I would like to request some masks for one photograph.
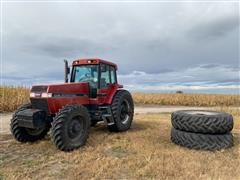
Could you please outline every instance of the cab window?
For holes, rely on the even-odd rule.
[[[112,66],[110,66],[110,70],[111,80],[111,84],[116,84],[117,82],[116,73],[116,69]]]
[[[83,65],[79,66],[75,66],[73,69],[73,75],[71,81],[72,82],[78,83],[81,82],[85,82],[89,83],[90,87],[95,88],[97,88],[98,76],[98,66],[96,65]]]
[[[109,65],[103,64],[101,64],[100,67],[100,73],[101,71],[100,80],[100,88],[104,88],[109,87],[107,86],[111,83],[110,74],[110,70]]]

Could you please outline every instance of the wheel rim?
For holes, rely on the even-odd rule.
[[[126,100],[124,100],[121,105],[120,113],[120,117],[121,121],[123,124],[127,124],[130,118],[131,112],[131,110],[129,102]]]
[[[82,133],[83,135],[84,125],[82,120],[83,119],[79,116],[76,117],[75,116],[69,124],[68,127],[68,135],[70,139],[76,139],[80,137],[81,137]]]

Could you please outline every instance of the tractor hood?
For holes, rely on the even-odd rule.
[[[32,86],[30,97],[41,97],[45,98],[50,97],[74,96],[88,96],[89,94],[89,84],[87,83],[63,83],[61,84],[40,85],[36,85]]]

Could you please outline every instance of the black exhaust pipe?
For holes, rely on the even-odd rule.
[[[70,69],[68,65],[68,61],[66,60],[64,60],[65,68],[65,75],[64,79],[65,83],[68,83],[68,74],[70,73]]]

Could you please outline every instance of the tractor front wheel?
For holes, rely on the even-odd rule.
[[[31,129],[32,128],[21,127],[18,125],[18,121],[17,114],[21,111],[32,108],[31,104],[26,104],[17,109],[17,110],[13,115],[12,120],[11,118],[11,123],[10,125],[11,131],[15,139],[20,142],[33,142],[44,138],[48,132],[50,128],[50,125],[47,125],[41,128]]]
[[[108,126],[108,129],[113,132],[118,132],[127,131],[131,126],[134,114],[134,105],[133,100],[131,95],[128,91],[124,90],[119,90],[114,97],[113,100],[111,107],[114,121],[114,124]]]
[[[54,119],[52,125],[52,139],[57,148],[63,151],[71,151],[78,148],[86,143],[88,136],[91,122],[89,113],[85,107],[80,105],[68,105],[61,109]]]

